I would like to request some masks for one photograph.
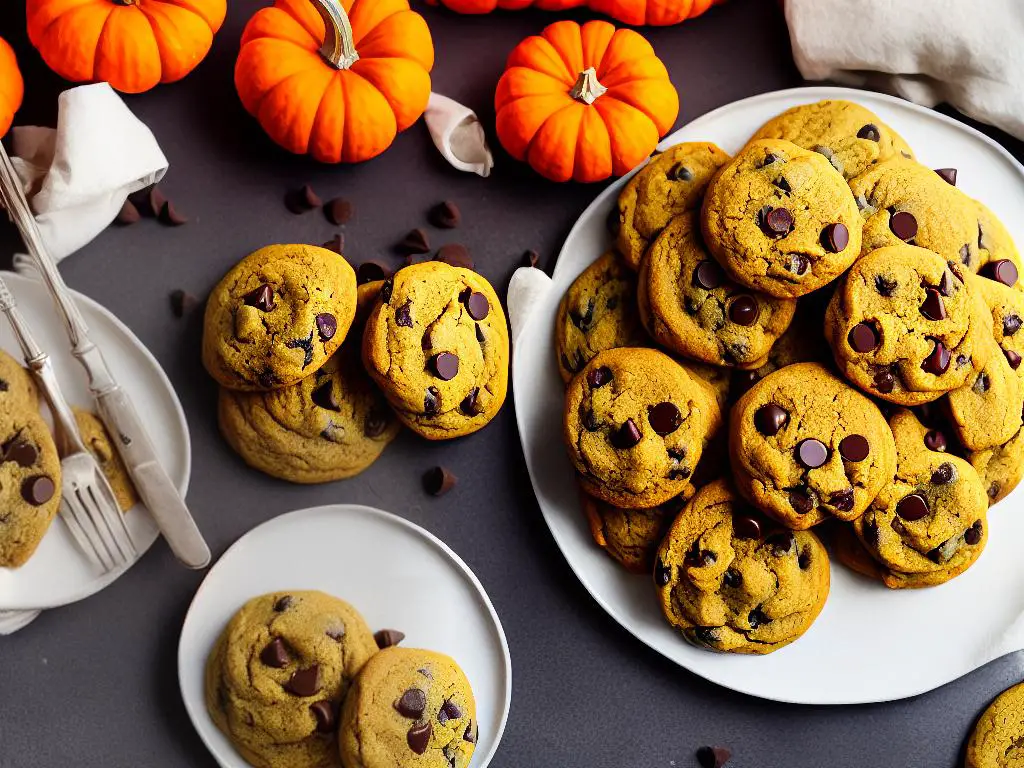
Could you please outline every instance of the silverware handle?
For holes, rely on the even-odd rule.
[[[177,559],[189,568],[202,569],[210,563],[211,553],[179,493],[157,460],[155,451],[128,396],[119,387],[95,395],[100,414],[127,466],[133,467],[132,477],[138,492]]]

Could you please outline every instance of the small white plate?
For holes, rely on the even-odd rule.
[[[588,207],[570,233],[557,262],[550,290],[536,303],[517,341],[513,361],[513,390],[524,453],[541,511],[570,566],[600,605],[638,639],[690,671],[728,688],[773,700],[818,704],[839,704],[884,701],[908,697],[943,685],[1022,645],[1024,640],[1012,640],[1014,625],[1024,608],[1018,585],[1024,584],[1024,563],[1018,543],[1024,539],[1024,488],[1019,488],[990,512],[990,541],[980,561],[965,574],[944,585],[926,590],[891,591],[836,564],[832,570],[832,590],[824,611],[805,636],[792,645],[763,658],[716,654],[691,647],[663,620],[648,579],[630,576],[594,545],[579,505],[573,470],[561,442],[564,388],[555,365],[554,321],[560,299],[574,279],[612,244],[604,222],[625,180],[612,184]],[[698,118],[663,141],[662,148],[684,141],[713,141],[730,153],[737,152],[763,122],[793,106],[825,99],[849,99],[867,106],[908,140],[921,162],[932,167],[958,167],[958,187],[987,204],[1006,225],[1019,245],[1024,246],[1024,169],[999,145],[974,129],[938,113],[889,96],[844,88],[814,87],[770,93],[739,101]]]
[[[395,515],[369,507],[341,503],[283,514],[251,530],[232,545],[212,568],[198,590],[185,619],[180,638],[178,658],[180,688],[188,715],[206,746],[223,768],[250,768],[212,721],[204,703],[204,667],[213,645],[232,615],[250,598],[272,591],[317,589],[344,599],[361,612],[373,629],[394,628],[407,634],[402,646],[425,648],[448,654],[458,662],[471,682],[477,705],[479,736],[471,767],[486,768],[498,747],[509,712],[511,697],[511,661],[507,642],[496,612],[478,579],[456,553],[428,531]]]
[[[133,402],[155,446],[157,457],[183,496],[187,492],[191,466],[191,449],[187,424],[179,401],[161,366],[136,336],[108,310],[85,296],[71,292],[90,330],[90,337],[102,351],[108,365]],[[84,599],[111,583],[135,563],[104,574],[79,549],[58,515],[31,559],[19,569],[0,569],[0,610],[32,610],[55,607]],[[5,271],[3,275],[38,343],[50,354],[62,392],[72,405],[94,410],[81,365],[71,356],[69,339],[49,293],[40,281]],[[160,533],[143,505],[139,504],[125,516],[140,557],[148,550]],[[23,359],[17,342],[6,320],[0,320],[0,347],[19,361]]]

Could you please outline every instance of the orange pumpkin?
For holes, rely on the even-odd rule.
[[[133,93],[146,91],[161,83],[174,82],[186,76],[205,58],[225,17],[227,0],[27,0],[28,36],[48,66],[63,78],[75,82],[105,81],[120,92]]]
[[[236,88],[244,105],[274,141],[295,154],[309,154],[323,162],[358,162],[377,156],[391,145],[397,133],[411,126],[425,111],[431,88],[430,73],[435,57],[429,29],[421,16],[410,9],[407,0],[276,0],[275,6],[258,11],[245,28],[235,71]]]
[[[561,21],[548,26],[541,35],[527,38],[512,51],[496,91],[497,133],[502,145],[516,159],[525,160],[540,174],[554,181],[594,182],[626,173],[647,158],[678,116],[679,100],[665,68],[647,41],[633,30],[615,29],[609,22],[591,21],[581,27],[573,21]]]
[[[451,10],[465,14],[486,14],[498,9],[507,10],[517,10],[530,7],[551,11],[559,11],[583,6],[633,26],[649,25],[654,26],[673,25],[702,14],[710,7],[725,0],[426,0],[435,6],[439,2]]]
[[[20,107],[23,96],[23,80],[13,50],[7,42],[0,37],[0,137],[4,136],[10,127],[15,113]]]

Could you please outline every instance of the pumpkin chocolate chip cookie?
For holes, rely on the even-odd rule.
[[[752,140],[781,139],[824,155],[838,172],[848,179],[855,177],[876,163],[895,157],[913,158],[911,150],[902,138],[868,109],[858,104],[843,100],[825,100],[794,107],[770,120],[755,133]]]
[[[828,554],[819,539],[809,531],[787,531],[763,518],[739,499],[724,479],[701,488],[675,519],[659,550],[654,570],[655,585],[664,615],[692,644],[716,651],[765,655],[793,642],[807,631],[824,606],[830,588],[830,568]]]
[[[988,504],[981,480],[969,463],[947,453],[930,450],[926,442],[929,432],[908,409],[898,409],[889,422],[896,441],[898,458],[895,477],[884,486],[863,516],[853,522],[853,528],[861,544],[877,563],[882,581],[890,588],[912,588],[940,584],[962,573],[976,561],[984,548],[988,535],[986,515]]]
[[[965,457],[978,473],[991,505],[1005,498],[1020,482],[1024,474],[1024,427],[1005,443],[996,447],[966,453]]]
[[[751,142],[731,163],[724,167],[708,186],[702,209],[702,227],[706,246],[736,282],[772,296],[787,298],[802,296],[829,283],[847,269],[860,254],[862,222],[857,205],[843,176],[821,155],[780,139]]]
[[[78,408],[73,408],[75,418],[83,442],[88,450],[98,461],[101,469],[110,485],[121,511],[126,512],[132,509],[139,501],[138,494],[126,467],[101,420],[93,414]]]
[[[600,257],[577,277],[564,296],[560,304],[556,321],[556,353],[562,378],[567,382],[596,354],[607,349],[629,346],[641,346],[646,343],[636,306],[636,275],[628,269],[620,256],[612,251]]]
[[[910,406],[930,402],[957,388],[984,367],[990,346],[978,341],[987,333],[990,320],[982,305],[974,300],[958,263],[949,264],[936,253],[904,244],[877,249],[858,260],[839,284],[826,313],[825,332],[838,366],[847,378],[868,393],[897,404]]]
[[[402,268],[384,286],[366,323],[361,354],[368,372],[385,394],[401,421],[422,436],[436,441],[470,434],[486,425],[498,412],[506,397],[509,357],[509,338],[504,312],[492,286],[476,272],[440,262],[426,262]]]
[[[763,364],[772,346],[792,320],[796,305],[796,300],[777,298],[746,289],[730,279],[704,246],[697,212],[686,212],[673,219],[653,243],[641,267],[638,284],[638,301],[642,323],[658,342],[683,356],[714,365],[744,368],[758,367]]]
[[[704,142],[678,144],[655,156],[632,177],[619,195],[617,206],[617,247],[630,269],[638,270],[648,246],[675,215],[690,210],[699,210],[706,187],[719,168],[730,160],[729,155],[713,144]]]
[[[965,768],[1019,768],[1024,765],[1024,684],[1020,684],[1005,691],[996,698],[980,717],[973,730],[966,749]]]
[[[683,492],[704,450],[705,442],[717,429],[722,418],[712,388],[662,352],[642,348],[620,348],[599,353],[571,382],[566,393],[564,438],[584,491],[612,505],[629,509],[656,507]]]
[[[205,667],[205,704],[215,724],[231,741],[248,762],[261,768],[326,768],[337,764],[337,733],[340,707],[356,675],[378,650],[374,638],[361,615],[346,602],[318,591],[296,591],[267,594],[250,600],[235,614],[215,645]]]
[[[474,695],[466,675],[454,660],[443,654],[425,650],[392,647],[382,650],[370,659],[357,678],[344,704],[339,738],[341,761],[346,768],[468,768],[479,736]]]
[[[342,343],[353,320],[356,307],[356,281],[354,271],[339,254],[323,248],[306,245],[272,245],[255,251],[230,270],[209,296],[204,323],[203,360],[207,370],[221,386],[242,391],[263,391],[291,385],[317,370]]]
[[[730,455],[737,490],[752,504],[792,529],[806,529],[832,516],[844,520],[854,520],[863,513],[877,493],[892,478],[896,467],[896,451],[891,431],[880,411],[871,401],[817,363],[801,363],[782,368],[756,383],[733,407],[730,424]]]

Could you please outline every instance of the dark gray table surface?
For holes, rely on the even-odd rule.
[[[358,167],[328,167],[284,153],[269,142],[239,104],[231,79],[243,22],[262,3],[232,0],[229,16],[208,59],[187,80],[126,101],[154,131],[172,165],[163,187],[193,221],[175,230],[150,222],[106,233],[62,265],[70,284],[116,312],[160,360],[181,398],[192,431],[193,469],[188,501],[216,556],[253,526],[286,511],[331,502],[360,502],[395,511],[442,537],[476,571],[496,606],[509,640],[515,670],[512,712],[494,767],[687,768],[698,745],[720,742],[733,748],[737,768],[955,767],[974,718],[999,691],[1024,678],[1024,658],[1009,656],[935,692],[897,703],[851,707],[787,706],[751,698],[709,684],[643,647],[594,604],[563,559],[541,518],[522,459],[511,397],[499,417],[483,432],[448,444],[429,444],[404,434],[369,471],[352,480],[318,487],[291,486],[249,470],[220,439],[215,422],[215,388],[199,365],[200,314],[176,321],[169,312],[168,293],[178,287],[203,297],[233,262],[268,242],[324,242],[336,231],[319,213],[295,217],[281,205],[284,190],[309,181],[322,196],[344,195],[356,204],[355,217],[345,229],[348,256],[355,262],[372,257],[392,258],[388,248],[441,198],[458,201],[466,226],[451,233],[430,232],[435,242],[460,241],[472,248],[478,267],[502,292],[524,249],[535,247],[549,270],[565,234],[600,187],[548,184],[498,150],[496,171],[488,181],[452,170],[436,152],[420,123],[401,136],[383,157]],[[180,568],[161,541],[128,575],[88,601],[45,613],[25,631],[0,640],[0,768],[39,766],[214,766],[186,716],[178,691],[176,653],[182,618],[203,575]],[[776,2],[733,0],[703,17],[675,28],[643,30],[667,65],[681,96],[680,123],[741,97],[800,84]],[[424,7],[437,49],[434,88],[474,107],[493,136],[493,91],[507,55],[517,42],[555,19],[539,11],[466,18]],[[21,124],[54,124],[60,81],[45,68],[25,39],[23,3],[11,1],[0,14],[0,34],[17,48],[29,87]],[[452,493],[435,500],[419,486],[423,471],[439,463],[454,469],[461,481]],[[918,644],[942,643],[945,623],[971,620],[970,605],[951,605]],[[850,664],[869,665],[891,640],[880,635],[875,646],[852,650]],[[9,255],[15,244],[13,229],[0,225],[0,253]],[[1020,158],[1023,145],[997,135]]]

